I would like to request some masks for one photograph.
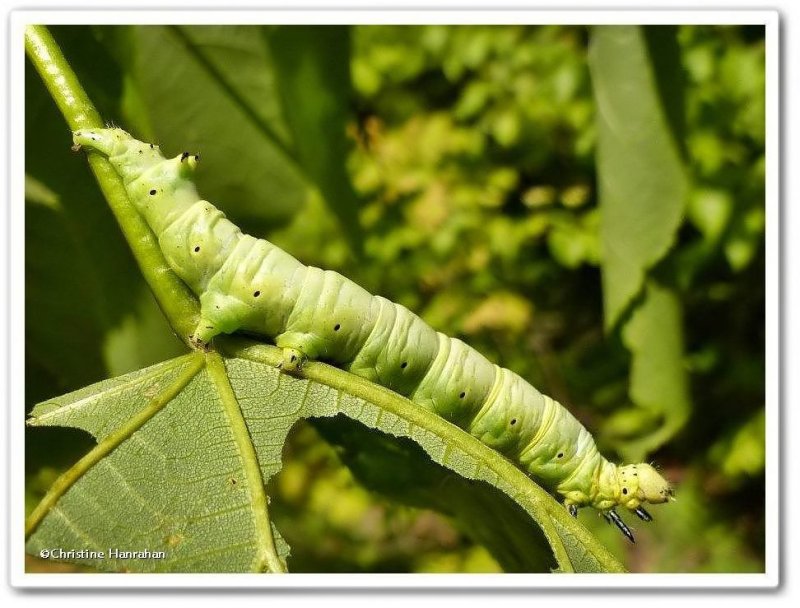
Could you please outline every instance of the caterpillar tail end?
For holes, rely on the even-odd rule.
[[[94,150],[106,156],[111,156],[118,144],[130,138],[129,134],[121,129],[115,128],[83,128],[73,132],[73,143],[72,150],[77,151],[83,149]]]

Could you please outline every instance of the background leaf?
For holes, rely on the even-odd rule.
[[[683,357],[684,348],[682,327],[683,321],[679,300],[673,292],[651,281],[647,285],[644,303],[636,309],[623,331],[623,339],[632,354],[631,378],[629,391],[632,399],[642,410],[654,427],[651,432],[628,442],[624,451],[626,458],[632,461],[639,461],[674,436],[688,419],[690,411],[690,399]]]
[[[613,327],[642,289],[647,272],[662,259],[675,242],[677,230],[681,223],[688,193],[688,183],[680,152],[680,135],[671,129],[680,120],[674,117],[683,113],[672,109],[681,101],[680,80],[673,77],[681,72],[671,65],[678,62],[677,48],[663,50],[659,45],[659,80],[647,44],[648,29],[637,26],[600,26],[593,29],[589,60],[597,103],[598,131],[598,180],[602,205],[601,228],[604,306],[606,327]]]
[[[268,226],[283,222],[305,203],[309,186],[287,145],[289,133],[284,124],[269,56],[258,28],[239,26],[144,26],[131,28],[124,56],[123,68],[128,76],[126,94],[140,101],[146,113],[148,125],[137,125],[143,138],[157,140],[167,155],[179,154],[185,150],[200,153],[203,163],[216,169],[210,172],[200,168],[197,174],[198,187],[205,197],[216,202],[234,217],[262,230]],[[120,44],[120,36],[110,39]],[[236,64],[237,70],[227,69]]]
[[[623,339],[632,356],[629,396],[640,409],[619,412],[604,428],[610,433],[632,438],[621,451],[626,458],[637,462],[673,437],[689,417],[690,401],[683,359],[683,320],[678,295],[646,279],[675,244],[679,227],[683,222],[689,184],[683,161],[684,139],[684,111],[683,80],[675,27],[598,26],[593,29],[590,59],[598,111],[598,176],[600,197],[603,286],[606,329],[616,326],[624,314],[633,308],[632,317],[623,320]]]
[[[351,108],[348,102],[352,95],[350,83],[350,39],[348,26],[280,26],[264,33],[273,61],[278,96],[282,103],[283,114],[292,136],[292,144],[301,165],[321,191],[327,204],[336,214],[353,250],[358,254],[361,250],[362,235],[358,217],[359,202],[342,161],[346,156],[349,146],[346,137],[346,128]]]

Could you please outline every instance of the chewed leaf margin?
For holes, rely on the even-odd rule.
[[[282,353],[277,348],[230,337],[222,342],[227,356],[194,353],[88,387],[36,406],[28,424],[67,426],[85,429],[100,440],[99,446],[116,437],[119,441],[97,457],[85,470],[63,487],[40,505],[39,521],[31,527],[32,551],[51,540],[39,537],[39,523],[47,520],[66,494],[80,491],[81,477],[102,460],[112,455],[115,468],[125,467],[125,440],[139,433],[142,427],[174,406],[173,427],[182,415],[181,408],[193,408],[193,400],[204,399],[221,403],[227,417],[226,426],[236,438],[235,445],[245,465],[237,475],[247,478],[251,502],[281,467],[280,450],[292,425],[301,418],[344,415],[392,436],[409,438],[422,447],[432,460],[466,478],[487,482],[509,496],[537,522],[550,545],[561,572],[621,572],[625,570],[567,511],[512,463],[459,428],[393,392],[323,363],[309,362],[300,377],[289,376],[276,368]],[[280,571],[275,560],[285,560],[288,549],[266,516],[254,527],[261,553],[255,570]],[[200,393],[195,387],[189,395],[183,393],[193,377],[211,377]],[[214,570],[214,561],[195,561],[199,568]],[[271,551],[273,568],[263,566]],[[168,563],[158,563],[156,569],[171,570]],[[260,468],[261,478],[254,477],[253,466]],[[266,512],[266,506],[251,511]],[[230,385],[226,397],[224,384]]]

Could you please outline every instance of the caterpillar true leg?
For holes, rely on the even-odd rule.
[[[634,537],[629,527],[625,524],[617,512],[612,509],[604,513],[605,516],[612,521],[627,538],[633,543],[635,543]]]
[[[652,516],[642,507],[640,506],[633,510],[633,511],[638,517],[644,521],[649,522],[653,520]]]
[[[568,503],[567,508],[569,512],[573,517],[577,518],[578,512],[578,507],[573,504],[569,504]]]

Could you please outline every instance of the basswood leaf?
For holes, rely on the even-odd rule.
[[[163,558],[111,559],[82,555],[66,559],[104,570],[195,572],[282,571],[289,549],[269,520],[264,486],[281,468],[281,449],[291,426],[301,418],[326,418],[341,414],[385,435],[410,439],[434,462],[472,482],[469,493],[485,503],[463,511],[460,517],[482,522],[482,535],[493,534],[495,551],[515,535],[536,539],[533,523],[540,528],[559,571],[618,572],[624,569],[561,505],[510,462],[454,425],[388,390],[323,363],[308,362],[302,379],[277,370],[282,353],[274,347],[226,338],[228,356],[189,354],[37,405],[28,424],[70,426],[88,431],[99,441],[98,446],[60,479],[30,518],[27,550],[34,555],[45,549],[106,551],[164,551]],[[517,540],[505,561],[518,570],[542,568],[542,546],[534,547],[526,553]],[[498,511],[514,517],[485,517],[493,493],[504,493]],[[453,497],[465,496],[463,484]],[[371,448],[366,444],[362,457],[368,457]]]

